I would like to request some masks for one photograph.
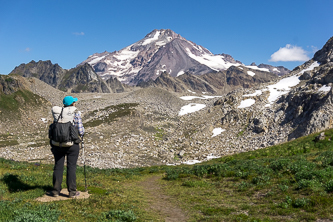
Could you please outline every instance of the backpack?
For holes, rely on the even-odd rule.
[[[60,118],[64,118],[62,117],[63,109],[65,108],[62,108],[61,112],[57,120],[52,123],[49,127],[49,140],[50,138],[52,144],[56,146],[63,147],[67,147],[71,146],[75,143],[79,143],[80,141],[79,135],[77,130],[75,126],[70,122],[63,123],[58,121]]]

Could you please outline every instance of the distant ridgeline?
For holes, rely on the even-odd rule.
[[[256,70],[254,75],[248,75],[253,72],[248,67],[241,67],[232,66],[226,70],[200,75],[194,75],[189,73],[185,73],[177,77],[173,77],[166,72],[163,73],[154,80],[150,79],[146,82],[142,80],[136,85],[143,88],[150,87],[158,87],[163,88],[169,91],[180,92],[187,92],[188,90],[200,92],[208,92],[213,94],[218,93],[226,93],[238,88],[248,88],[279,78],[276,74],[260,70]],[[125,91],[127,85],[124,85],[116,78],[111,77],[110,79],[104,80],[100,77],[88,63],[76,67],[69,70],[62,69],[58,64],[53,64],[49,61],[32,61],[27,64],[22,64],[15,68],[9,75],[19,75],[25,77],[35,77],[56,88],[65,92],[79,93],[84,92],[113,93],[120,93]]]
[[[106,81],[103,80],[97,75],[89,64],[85,64],[69,70],[62,69],[58,64],[53,64],[49,61],[37,61],[39,62],[32,61],[27,64],[22,64],[16,67],[9,75],[19,75],[25,77],[33,77],[37,78],[50,85],[62,91],[75,93],[86,92],[111,93],[117,93],[124,92],[125,88],[116,78],[111,78]]]

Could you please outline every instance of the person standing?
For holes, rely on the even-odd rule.
[[[66,180],[67,188],[69,193],[69,197],[73,198],[81,194],[77,191],[76,182],[76,171],[77,163],[79,152],[79,140],[67,142],[60,143],[55,141],[51,139],[50,143],[51,145],[51,150],[54,156],[55,163],[53,171],[53,189],[51,194],[55,197],[59,196],[61,190],[61,186],[63,178],[63,174],[65,157],[67,157],[67,171]],[[66,96],[63,100],[64,107],[54,106],[52,109],[53,119],[54,117],[54,122],[65,123],[70,122],[74,125],[81,139],[84,134],[84,128],[82,122],[80,110],[79,112],[75,106],[78,100],[78,99],[71,96]]]

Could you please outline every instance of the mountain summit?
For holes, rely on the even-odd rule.
[[[111,52],[96,53],[90,56],[80,64],[89,63],[94,69],[96,73],[104,79],[112,77],[117,77],[123,83],[134,85],[143,81],[154,80],[164,72],[166,72],[174,78],[188,72],[195,75],[200,75],[218,71],[225,70],[232,66],[246,66],[240,62],[235,60],[231,56],[226,54],[216,55],[212,54],[209,50],[186,39],[169,29],[165,29],[157,30],[155,29],[141,40],[119,51]],[[260,68],[254,65],[247,68],[260,70],[261,71],[272,72],[276,74],[280,74],[286,70],[274,67],[270,68]]]

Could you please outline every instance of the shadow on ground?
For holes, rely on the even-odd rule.
[[[50,186],[32,186],[25,183],[21,181],[18,175],[12,174],[5,174],[1,180],[1,181],[5,183],[8,187],[9,192],[12,193],[23,191],[38,189],[42,189],[46,191],[51,190],[52,190],[52,187]]]

